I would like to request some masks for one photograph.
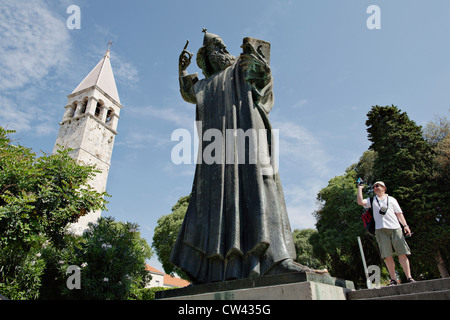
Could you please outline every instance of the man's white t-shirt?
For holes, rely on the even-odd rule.
[[[384,228],[389,229],[397,229],[401,227],[396,215],[396,213],[403,213],[397,201],[394,197],[386,196],[382,201],[377,196],[373,198],[373,214],[375,222],[375,229],[382,229]],[[385,215],[381,215],[379,212],[381,207],[387,207],[388,209]],[[366,209],[370,208],[370,198],[367,198],[365,207]],[[388,204],[388,197],[389,199],[389,207]]]

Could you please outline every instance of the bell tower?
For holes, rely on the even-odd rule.
[[[70,155],[75,159],[83,163],[96,166],[102,172],[95,175],[90,184],[97,192],[105,192],[111,162],[111,158],[117,129],[120,112],[122,108],[119,97],[110,61],[109,48],[105,55],[95,67],[68,97],[68,101],[60,127],[53,152],[54,153],[62,146],[73,149]],[[70,230],[79,235],[88,227],[88,223],[97,221],[101,214],[101,210],[87,214],[80,218],[78,222],[72,225]]]

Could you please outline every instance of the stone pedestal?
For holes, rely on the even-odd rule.
[[[328,275],[321,275],[313,273],[288,273],[286,274],[264,276],[251,279],[242,279],[192,286],[184,288],[157,292],[156,299],[167,300],[346,300],[346,293],[355,289],[353,282],[332,277]]]

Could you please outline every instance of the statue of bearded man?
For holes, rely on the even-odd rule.
[[[180,56],[179,67],[180,92],[184,100],[196,105],[196,116],[198,131],[202,138],[211,129],[221,133],[222,149],[216,148],[213,163],[202,161],[202,156],[208,146],[203,140],[199,144],[199,153],[190,201],[180,232],[171,254],[171,262],[181,268],[191,279],[194,284],[206,283],[281,273],[314,271],[294,262],[296,254],[282,188],[273,153],[275,141],[268,116],[273,106],[273,82],[269,64],[270,43],[252,38],[244,38],[243,53],[237,58],[229,54],[221,37],[205,31],[204,42],[197,55],[197,63],[206,78],[199,81],[198,74],[188,74],[186,70],[193,55],[184,49]],[[228,134],[229,130],[244,132],[253,143],[236,144],[236,134]]]

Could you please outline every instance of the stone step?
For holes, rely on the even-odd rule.
[[[436,291],[426,292],[407,294],[394,296],[376,297],[378,298],[363,299],[366,300],[450,300],[450,290],[448,289],[446,290]]]
[[[348,292],[347,297],[348,300],[400,300],[419,299],[423,300],[430,299],[443,299],[447,300],[450,299],[450,278],[439,279],[422,281],[418,281],[414,283],[402,284],[394,286],[384,287],[377,289],[367,289]]]

